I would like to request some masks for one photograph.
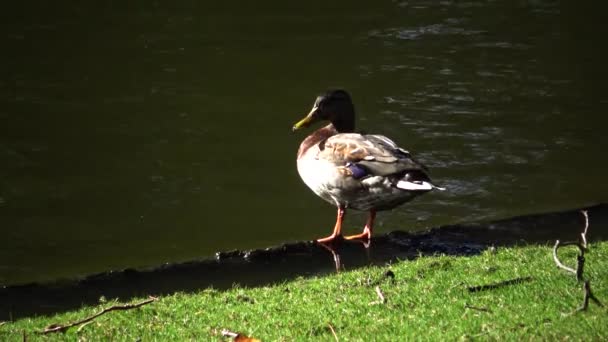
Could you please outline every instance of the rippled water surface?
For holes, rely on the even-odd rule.
[[[310,107],[317,93],[333,86],[350,90],[358,110],[358,129],[388,135],[431,167],[433,179],[450,191],[429,194],[378,217],[377,231],[409,230],[473,220],[487,220],[606,201],[608,159],[606,151],[608,51],[601,9],[554,1],[378,1],[228,3],[222,6],[185,1],[158,1],[136,5],[63,3],[10,4],[2,17],[0,68],[0,284],[12,284],[207,257],[220,250],[265,247],[287,241],[310,239],[328,234],[333,227],[335,210],[316,197],[300,180],[295,168],[295,152],[304,135],[291,133],[290,128]],[[347,219],[348,230],[359,231],[364,215],[352,212]]]

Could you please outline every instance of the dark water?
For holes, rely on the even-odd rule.
[[[265,247],[286,241],[305,240],[329,234],[334,222],[334,209],[313,195],[300,180],[295,168],[295,152],[304,135],[291,133],[290,128],[309,109],[317,93],[335,85],[349,89],[356,103],[360,129],[390,136],[431,167],[434,180],[450,191],[427,195],[378,218],[377,231],[418,230],[426,227],[574,207],[608,200],[606,137],[608,96],[605,85],[608,72],[603,9],[554,1],[501,1],[483,2],[395,1],[285,2],[206,4],[194,1],[118,2],[102,5],[67,2],[6,5],[1,15],[0,98],[0,284],[12,284],[207,257],[220,250]],[[364,220],[363,214],[349,213],[347,230],[358,231]]]

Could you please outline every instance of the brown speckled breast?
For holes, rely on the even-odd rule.
[[[330,137],[338,133],[335,129],[332,124],[330,124],[317,130],[303,140],[303,141],[300,145],[297,156],[297,159],[301,159],[307,150],[316,145],[320,143]]]

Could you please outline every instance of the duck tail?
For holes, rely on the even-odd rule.
[[[438,190],[442,191],[446,190],[445,188],[436,186],[430,182],[424,181],[409,181],[401,180],[397,182],[396,187],[404,190],[411,191],[423,191]]]
[[[418,170],[405,173],[404,176],[394,185],[398,188],[409,191],[416,191],[425,192],[433,190],[443,191],[447,189],[437,186],[433,184],[430,178],[426,173]]]

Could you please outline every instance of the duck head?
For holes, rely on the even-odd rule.
[[[316,122],[323,121],[329,121],[339,133],[344,133],[353,132],[355,127],[355,110],[350,95],[344,90],[338,89],[336,90],[331,90],[317,97],[310,112],[293,126],[293,131],[307,127]]]

